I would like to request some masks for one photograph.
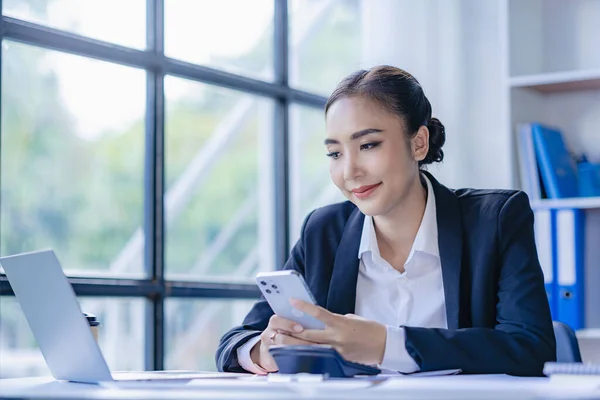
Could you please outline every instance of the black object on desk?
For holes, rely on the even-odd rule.
[[[330,346],[314,345],[296,345],[294,346],[272,346],[269,350],[277,365],[281,374],[288,374],[305,373],[326,375],[330,378],[341,378],[352,377],[356,375],[376,375],[382,372],[378,368],[345,360],[335,349]]]

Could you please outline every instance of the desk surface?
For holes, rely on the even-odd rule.
[[[236,380],[228,379],[192,381],[186,384],[171,383],[167,385],[150,382],[136,384],[137,387],[123,388],[55,381],[51,377],[37,378],[9,379],[0,380],[0,397],[6,398],[85,399],[190,399],[194,398],[213,399],[258,399],[262,400],[299,398],[318,399],[362,399],[371,397],[381,399],[425,398],[430,399],[508,399],[514,400],[525,399],[579,399],[600,398],[600,386],[596,384],[559,385],[545,378],[520,378],[503,375],[486,375],[472,376],[453,376],[411,378],[405,377],[391,379],[381,382],[361,380],[328,381],[317,383],[289,383],[269,382],[262,380]]]

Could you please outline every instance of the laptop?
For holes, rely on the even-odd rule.
[[[116,381],[138,381],[188,380],[218,375],[214,373],[162,371],[111,373],[109,368],[82,312],[73,289],[53,251],[48,250],[22,254],[0,258],[0,264],[3,268],[51,373],[54,379],[85,383],[96,383]]]

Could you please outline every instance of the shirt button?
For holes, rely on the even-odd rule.
[[[403,275],[399,277],[400,281],[404,282],[408,280],[408,279],[407,275]]]

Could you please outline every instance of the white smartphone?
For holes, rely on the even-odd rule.
[[[256,282],[262,293],[276,315],[298,323],[306,329],[325,329],[324,323],[311,316],[306,314],[295,308],[289,302],[291,298],[299,299],[312,304],[317,304],[309,288],[301,274],[293,270],[283,270],[285,271],[262,272],[257,274],[256,278]]]

